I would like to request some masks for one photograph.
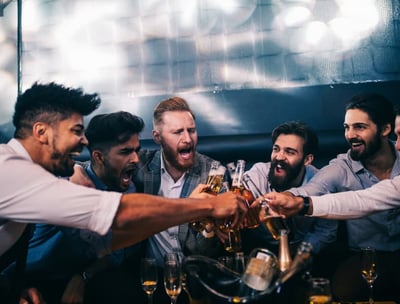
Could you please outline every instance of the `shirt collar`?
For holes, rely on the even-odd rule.
[[[108,191],[110,190],[107,185],[104,184],[96,174],[93,169],[91,164],[85,166],[85,170],[94,184],[96,189],[102,190],[104,191]],[[129,186],[127,190],[123,193],[132,193],[136,192],[136,188],[134,183],[131,181]]]
[[[161,174],[164,175],[162,174],[167,174],[172,178],[166,169],[165,164],[164,158],[164,154],[162,152],[161,154],[161,158],[160,156],[161,164]],[[183,180],[187,174],[188,172],[187,170],[179,179],[179,180]]]
[[[98,178],[93,169],[91,164],[89,164],[89,165],[85,167],[85,169],[90,178],[93,182],[95,186],[96,189],[105,190],[105,191],[109,190],[107,186]]]
[[[7,143],[11,148],[13,148],[15,152],[20,155],[25,157],[31,160],[32,162],[32,159],[28,152],[25,148],[17,139],[13,138]]]

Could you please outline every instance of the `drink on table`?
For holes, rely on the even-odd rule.
[[[324,278],[311,278],[309,282],[310,285],[308,301],[309,304],[330,304],[332,300],[332,297],[330,287],[330,282],[328,279]]]
[[[143,258],[141,261],[141,269],[140,267],[141,275],[141,281],[142,287],[145,293],[147,294],[148,298],[148,304],[152,304],[152,298],[153,294],[157,287],[158,275],[156,260],[152,258]]]

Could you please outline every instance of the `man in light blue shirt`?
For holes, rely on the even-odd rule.
[[[308,126],[301,122],[292,121],[283,123],[275,128],[272,133],[272,144],[271,161],[257,163],[246,173],[263,194],[273,191],[281,192],[293,187],[305,185],[318,171],[312,164],[318,149],[318,138],[315,132]],[[312,251],[316,265],[325,266],[318,254],[336,240],[337,221],[299,216],[294,216],[286,219],[289,230],[289,245],[292,257],[294,256],[298,246],[302,241],[309,242],[312,246]],[[257,247],[266,248],[278,255],[279,251],[279,241],[275,240],[263,222],[257,229],[243,229],[242,234],[242,242],[246,253]],[[277,303],[303,303],[305,287],[304,281],[298,278],[286,285],[277,299]],[[318,269],[319,273],[323,273],[321,269]]]
[[[274,191],[282,192],[290,188],[304,185],[319,171],[312,164],[318,148],[318,140],[317,136],[313,130],[305,124],[300,122],[285,122],[274,129],[272,133],[272,145],[271,162],[263,163],[256,163],[246,174],[251,178],[262,193]],[[302,216],[295,216],[287,219],[290,230],[289,235],[290,244],[292,255],[296,252],[297,245],[304,241],[308,242],[312,245],[314,254],[318,253],[336,240],[337,221],[312,218],[306,218]],[[254,230],[248,229],[244,231],[243,242],[253,247],[266,247],[278,254],[279,241],[274,240],[263,223],[260,227]]]
[[[344,123],[345,137],[351,148],[346,154],[341,154],[318,172],[307,184],[299,188],[289,190],[293,195],[312,196],[343,191],[365,189],[385,179],[391,179],[400,174],[400,153],[395,148],[389,136],[393,130],[395,115],[393,104],[383,96],[378,94],[362,94],[353,97],[346,107]],[[378,250],[378,266],[380,263],[380,273],[375,285],[375,294],[377,299],[385,300],[392,295],[398,294],[400,266],[400,208],[379,212],[360,219],[347,220],[347,231],[349,252],[347,258],[338,268],[332,279],[332,286],[333,292],[337,299],[345,301],[353,301],[360,300],[368,294],[366,282],[361,277],[358,252],[360,248],[369,246]]]

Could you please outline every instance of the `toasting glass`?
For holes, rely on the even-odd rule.
[[[164,264],[164,282],[165,290],[171,300],[171,304],[176,304],[178,296],[181,292],[182,285],[181,266],[179,258],[177,254],[173,253],[169,253],[165,255]]]
[[[143,258],[141,261],[141,282],[143,290],[145,291],[148,297],[148,304],[152,304],[152,298],[153,294],[157,287],[158,277],[156,260],[152,258]]]
[[[369,287],[369,302],[370,304],[374,303],[373,296],[373,286],[376,279],[378,275],[377,273],[375,255],[375,249],[370,247],[366,247],[361,249],[361,274],[362,276],[366,281]]]

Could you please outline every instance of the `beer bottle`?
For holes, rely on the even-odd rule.
[[[218,228],[227,235],[224,241],[224,249],[228,252],[237,252],[241,250],[241,237],[240,232],[238,227],[232,227],[232,218],[225,218],[227,219],[218,220]],[[244,172],[245,160],[238,160],[234,171],[232,174],[232,167],[230,164],[232,183],[230,190],[241,195],[242,193],[242,186],[241,182],[242,176]]]
[[[271,215],[269,211],[268,201],[264,198],[260,203],[260,207],[258,210],[259,214],[258,215],[258,220],[264,222],[267,228],[275,240],[279,240],[280,236],[280,230],[284,229],[289,233],[290,231],[285,220],[282,216],[278,215]],[[257,198],[263,197],[263,194],[248,174],[244,174],[243,179],[244,184],[245,184],[247,189],[251,190],[254,197]]]

